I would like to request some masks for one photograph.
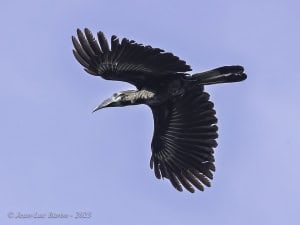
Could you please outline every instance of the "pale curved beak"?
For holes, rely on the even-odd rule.
[[[100,105],[95,108],[92,112],[94,112],[100,109],[110,106],[114,101],[113,102],[112,98],[110,98],[105,100],[100,104]]]

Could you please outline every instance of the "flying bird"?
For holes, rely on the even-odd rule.
[[[150,161],[150,168],[154,170],[155,175],[158,179],[167,178],[178,191],[183,191],[183,187],[192,193],[196,189],[203,191],[205,186],[210,187],[215,169],[214,161],[214,150],[217,146],[218,128],[216,114],[213,103],[209,99],[209,94],[204,91],[204,85],[244,81],[247,77],[243,67],[238,65],[225,66],[199,73],[189,74],[191,67],[178,57],[159,48],[154,48],[148,45],[139,44],[134,41],[124,38],[120,41],[115,35],[112,36],[110,46],[103,32],[98,32],[96,39],[90,30],[86,28],[82,31],[77,28],[77,37],[71,36],[74,47],[73,53],[76,59],[84,68],[87,73],[109,80],[124,81],[136,86],[136,90],[120,91],[97,106],[94,111],[107,107],[117,107],[142,104],[148,105],[152,111],[154,120],[154,132],[151,147],[152,153]]]

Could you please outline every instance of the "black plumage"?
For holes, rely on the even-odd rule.
[[[97,33],[97,41],[88,29],[84,29],[84,33],[78,29],[77,34],[78,38],[72,37],[74,48],[73,52],[75,57],[88,73],[105,79],[129,82],[137,87],[137,90],[130,90],[117,93],[98,106],[94,111],[106,107],[146,104],[152,109],[154,120],[154,133],[151,146],[152,154],[150,161],[150,165],[158,179],[167,178],[177,190],[182,191],[182,187],[193,193],[196,188],[203,191],[205,186],[209,186],[215,170],[214,161],[214,149],[217,145],[217,119],[213,104],[209,99],[209,95],[204,90],[204,85],[220,83],[237,82],[247,79],[242,66],[225,66],[208,71],[191,75],[187,73],[192,69],[186,62],[173,55],[160,49],[142,45],[125,38],[120,41],[116,36],[112,35],[110,47],[102,31]]]

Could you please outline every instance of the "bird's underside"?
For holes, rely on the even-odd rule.
[[[154,171],[157,178],[167,178],[177,190],[182,191],[182,187],[193,193],[196,188],[203,191],[205,186],[209,186],[215,170],[214,161],[214,149],[217,145],[217,120],[213,104],[209,99],[209,95],[204,90],[203,85],[220,83],[237,82],[247,79],[242,66],[225,66],[208,71],[191,75],[186,72],[191,70],[190,66],[171,53],[167,53],[160,49],[142,45],[124,38],[120,43],[116,36],[111,36],[111,48],[102,32],[97,32],[97,41],[88,29],[84,29],[84,33],[78,29],[77,34],[78,38],[72,37],[74,48],[73,52],[75,57],[88,73],[105,79],[129,82],[137,87],[137,90],[124,91],[115,94],[98,106],[95,110],[107,107],[146,104],[152,109],[154,120],[154,133],[151,146],[152,152],[150,166]]]

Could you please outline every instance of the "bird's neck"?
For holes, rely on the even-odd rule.
[[[141,90],[137,90],[133,91],[129,96],[128,94],[125,98],[125,101],[131,102],[131,104],[147,104],[153,100],[155,96],[155,92],[150,90],[143,89]]]

